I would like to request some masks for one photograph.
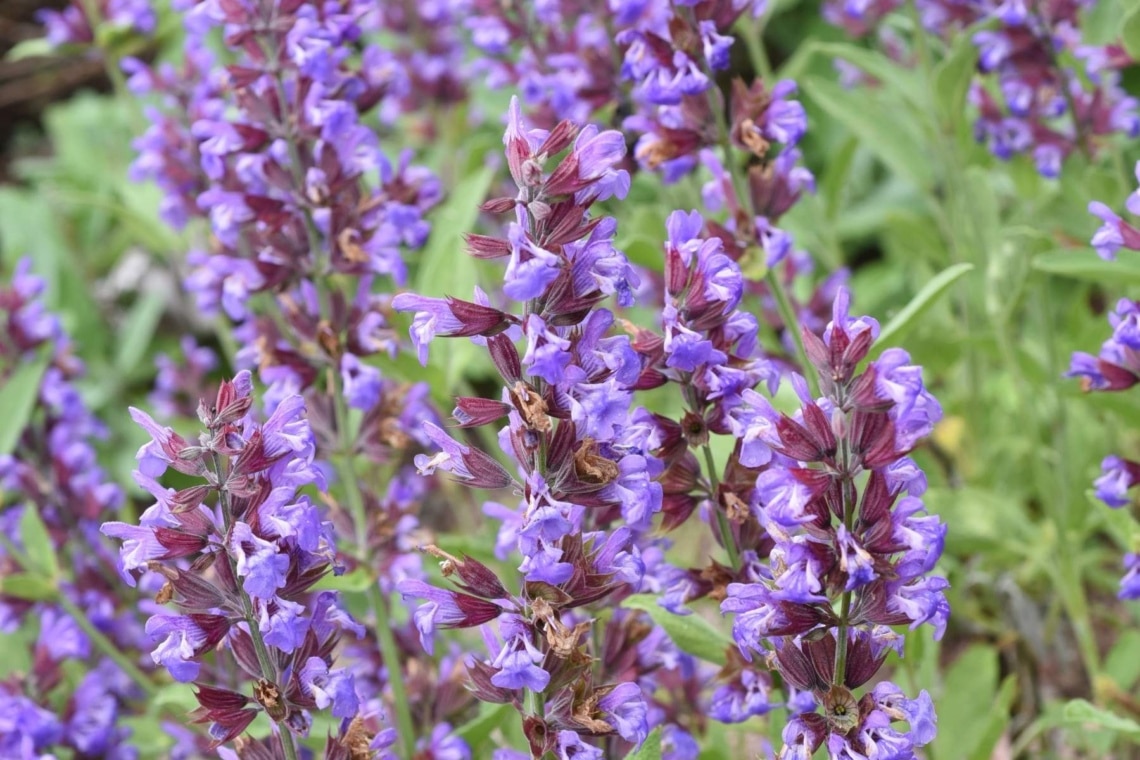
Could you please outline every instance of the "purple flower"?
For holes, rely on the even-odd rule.
[[[194,660],[206,645],[208,640],[206,632],[195,623],[191,618],[183,616],[153,616],[146,622],[145,630],[153,641],[160,642],[151,655],[154,662],[167,668],[175,680],[181,682],[188,682],[196,679],[200,668],[199,663]]]
[[[709,716],[715,720],[725,723],[740,723],[754,716],[765,715],[776,706],[770,702],[771,683],[765,674],[746,668],[733,678],[730,683],[720,686],[714,691],[709,708]]]
[[[934,639],[940,640],[945,631],[949,615],[949,606],[943,591],[950,586],[945,579],[934,576],[921,579],[911,583],[895,587],[888,601],[888,608],[896,609],[910,619],[912,630],[922,624],[929,622],[935,627]]]
[[[535,692],[543,692],[550,681],[550,674],[539,666],[544,656],[530,641],[529,632],[521,632],[507,640],[497,657],[492,661],[492,666],[500,670],[491,678],[491,683],[503,689],[529,689]]]
[[[229,550],[236,560],[236,569],[238,574],[245,579],[243,588],[254,598],[268,600],[274,598],[277,590],[286,584],[286,575],[290,565],[288,555],[279,553],[277,545],[254,535],[250,526],[243,522],[238,522],[233,525],[229,546]]]
[[[84,659],[90,654],[90,643],[87,636],[72,618],[51,607],[46,607],[41,617],[38,647],[43,649],[53,660],[60,661],[67,659]]]
[[[375,367],[362,363],[359,358],[350,353],[346,353],[342,356],[340,368],[342,380],[342,386],[346,401],[350,407],[364,411],[369,411],[379,403],[382,393],[382,377],[380,371]]]
[[[511,253],[505,276],[503,293],[518,301],[525,301],[539,297],[558,276],[562,265],[561,259],[555,254],[545,250],[535,244],[522,226],[517,224],[511,226],[508,236],[511,244]]]
[[[634,683],[626,682],[617,685],[598,701],[598,709],[623,739],[637,745],[642,744],[649,732],[647,717],[648,709],[640,688]]]
[[[556,754],[557,760],[603,760],[604,755],[601,749],[592,745],[585,743],[577,733],[563,730],[558,732],[557,739]]]
[[[337,718],[352,718],[357,714],[359,703],[354,686],[353,676],[343,668],[330,670],[325,661],[318,657],[310,657],[300,669],[299,675],[302,691],[314,701],[319,709],[325,709],[331,706],[331,714]]]
[[[1122,507],[1129,503],[1128,490],[1137,483],[1140,467],[1132,463],[1111,455],[1103,459],[1101,466],[1103,475],[1094,482],[1096,496],[1112,508]]]
[[[1128,553],[1124,555],[1123,562],[1125,573],[1120,583],[1118,597],[1125,600],[1140,599],[1140,554],[1134,553]]]

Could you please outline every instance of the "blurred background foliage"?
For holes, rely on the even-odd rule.
[[[903,68],[870,47],[850,41],[822,20],[817,1],[784,0],[762,31],[762,44],[776,77],[796,79],[809,114],[809,134],[802,146],[819,188],[784,220],[800,247],[813,253],[819,279],[839,267],[850,267],[856,309],[886,322],[929,287],[892,342],[910,351],[947,413],[931,445],[916,453],[931,478],[926,502],[950,526],[943,566],[951,583],[951,630],[939,645],[923,633],[912,640],[898,670],[904,688],[931,688],[939,711],[939,739],[928,754],[937,760],[1001,757],[1131,757],[1140,735],[1140,638],[1135,609],[1115,600],[1122,551],[1136,550],[1139,536],[1133,516],[1094,504],[1089,488],[1104,454],[1140,452],[1140,412],[1130,395],[1082,395],[1077,382],[1063,378],[1071,351],[1094,350],[1107,335],[1105,313],[1120,296],[1140,297],[1140,261],[1101,262],[1086,243],[1097,225],[1085,208],[1093,198],[1117,205],[1136,186],[1131,172],[1140,146],[1121,142],[1096,160],[1074,155],[1057,181],[1040,178],[1029,157],[1000,162],[975,141],[966,92],[977,62],[967,35],[949,49],[929,38],[915,48],[919,64]],[[112,430],[105,457],[117,482],[128,484],[140,433],[130,425],[124,406],[145,403],[158,353],[173,350],[187,331],[232,356],[224,331],[200,319],[178,288],[180,260],[195,232],[181,238],[157,219],[158,190],[128,179],[132,139],[146,124],[139,102],[124,94],[114,61],[124,53],[175,56],[180,42],[172,31],[144,51],[128,39],[106,39],[106,62],[84,51],[42,58],[18,3],[12,3],[0,87],[0,250],[6,272],[26,253],[49,284],[47,306],[59,312],[89,370],[85,393]],[[471,103],[438,115],[439,135],[399,133],[443,179],[450,197],[434,214],[430,244],[412,264],[412,289],[431,295],[469,293],[473,284],[492,279],[473,258],[460,255],[462,233],[478,224],[477,205],[495,178],[502,130],[494,117],[471,132],[465,107],[500,114],[507,95],[480,91]],[[619,218],[620,241],[635,264],[659,269],[665,217],[671,209],[698,206],[699,183],[661,187],[655,178],[640,176],[627,202],[607,210]],[[465,342],[456,341],[425,370],[406,354],[382,367],[393,375],[430,381],[441,409],[451,409],[450,396],[490,380],[492,369]],[[492,562],[490,537],[479,533],[478,506],[467,491],[456,490],[439,517],[440,545]],[[720,634],[701,618],[664,617],[657,621],[698,649]],[[1130,2],[1102,0],[1092,13],[1085,34],[1114,36]],[[728,758],[742,729],[713,725],[704,758]],[[848,60],[879,82],[848,91],[838,83],[834,59]],[[462,732],[477,747],[498,723],[492,708]],[[1125,71],[1125,88],[1136,95],[1140,71]],[[676,550],[697,553],[710,548],[681,542]],[[893,19],[909,35],[914,17]],[[735,73],[753,75],[746,55]]]

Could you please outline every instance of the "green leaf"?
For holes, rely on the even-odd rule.
[[[488,740],[494,729],[504,722],[510,716],[516,713],[510,704],[501,704],[483,703],[477,716],[456,729],[455,733],[467,743],[473,750]]]
[[[114,365],[119,376],[133,372],[145,356],[165,309],[167,299],[161,294],[152,292],[142,296],[136,301],[121,330]]]
[[[484,167],[460,182],[450,197],[434,216],[432,223],[432,232],[421,258],[414,289],[417,293],[433,296],[451,296],[470,301],[478,281],[477,260],[465,252],[464,234],[472,231],[494,174],[490,168]],[[472,367],[477,367],[481,355],[468,339],[444,339],[446,346],[443,364],[446,383],[444,389],[455,389],[460,378],[469,374]]]
[[[1122,734],[1140,737],[1140,724],[1133,720],[1118,715],[1102,708],[1098,707],[1083,699],[1077,699],[1066,704],[1063,713],[1066,722],[1072,724],[1079,724],[1096,729],[1107,730]]]
[[[843,193],[849,186],[849,179],[859,141],[854,136],[844,141],[841,148],[831,156],[819,181],[819,194],[823,199],[825,212],[828,219],[834,219],[842,207]]]
[[[664,629],[674,642],[682,651],[715,664],[724,665],[727,660],[726,650],[736,645],[723,633],[711,625],[708,621],[696,614],[685,616],[676,615],[657,605],[657,597],[650,595],[634,595],[622,602],[624,607],[642,611],[648,614],[653,621]]]
[[[1129,629],[1120,633],[1119,637],[1108,654],[1106,658],[1103,672],[1116,682],[1117,686],[1124,690],[1131,690],[1140,677],[1140,631]],[[1121,514],[1114,510],[1111,514]]]
[[[35,408],[42,379],[50,360],[50,355],[45,352],[33,360],[19,365],[12,373],[0,389],[0,405],[4,418],[4,423],[0,428],[0,455],[7,455],[13,452]]]
[[[890,320],[882,330],[872,353],[876,354],[895,343],[916,324],[916,320],[936,302],[949,288],[956,281],[974,268],[970,263],[958,263],[944,270],[929,281],[894,318]]]
[[[885,102],[879,93],[847,91],[837,84],[818,77],[809,77],[804,82],[805,93],[825,112],[859,138],[865,148],[873,153],[898,176],[906,178],[921,188],[926,189],[934,185],[934,171],[926,149],[915,135],[912,127],[902,115],[893,113],[891,118],[883,118],[883,114],[897,110],[897,104]]]
[[[368,571],[360,567],[340,576],[326,575],[314,586],[318,590],[330,590],[357,593],[368,590],[374,581]]]
[[[940,119],[945,123],[953,125],[963,122],[967,118],[966,99],[968,90],[976,69],[977,51],[970,35],[963,34],[959,36],[950,53],[936,67],[934,73],[934,96]]]
[[[6,595],[30,601],[42,601],[52,599],[57,592],[55,585],[49,580],[37,574],[25,573],[18,573],[6,576],[0,576],[0,594]]]
[[[1127,15],[1121,27],[1121,40],[1125,49],[1133,59],[1140,57],[1140,7],[1132,9]]]
[[[27,561],[27,569],[53,581],[57,577],[59,569],[54,547],[47,529],[33,505],[29,504],[24,509],[19,522],[19,535]]]
[[[921,108],[924,104],[923,85],[916,69],[905,68],[878,51],[846,43],[836,42],[834,43],[819,43],[813,46],[816,53],[827,58],[841,58],[855,65],[893,90],[901,94],[915,106]]]
[[[36,38],[26,39],[21,41],[11,48],[4,57],[4,60],[11,61],[16,61],[24,58],[50,56],[53,52],[53,47],[46,37],[34,37]]]
[[[653,730],[639,748],[626,756],[626,760],[661,760],[663,756],[662,749],[662,730],[660,726]]]
[[[158,711],[168,708],[171,714],[188,713],[198,706],[197,700],[188,684],[178,683],[172,683],[159,688],[150,702],[151,709]]]
[[[1017,682],[1015,676],[1011,675],[1004,679],[988,713],[988,717],[977,726],[977,742],[970,756],[970,760],[990,760],[994,755],[994,751],[1006,729],[1011,719],[1010,709],[1017,692]]]
[[[978,745],[977,728],[985,722],[989,716],[997,688],[998,666],[997,654],[992,648],[974,644],[956,659],[946,675],[937,708],[939,729],[932,754],[940,760],[966,760]]]
[[[1032,267],[1036,270],[1069,278],[1099,282],[1115,286],[1140,284],[1140,257],[1132,255],[1123,255],[1115,261],[1107,261],[1100,258],[1094,251],[1078,249],[1064,249],[1040,254],[1032,260]]]

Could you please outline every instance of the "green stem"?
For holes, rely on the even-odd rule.
[[[402,757],[411,758],[414,752],[415,732],[404,683],[399,652],[393,633],[387,601],[382,594],[374,577],[370,581],[367,597],[375,619],[374,628],[381,655],[388,670],[388,680],[391,690]],[[340,451],[333,457],[338,476],[342,484],[354,526],[355,552],[358,561],[367,566],[367,541],[368,537],[367,514],[363,497],[352,461],[352,437],[348,422],[348,410],[339,386],[333,391],[337,429],[340,436]]]
[[[837,628],[836,656],[833,683],[838,686],[844,685],[848,650],[848,632],[850,609],[853,596],[851,592],[844,592],[841,599],[840,616],[840,621]]]
[[[743,39],[756,75],[763,81],[766,87],[770,87],[772,83],[772,70],[770,61],[763,43],[763,35],[768,18],[766,13],[760,17],[751,19],[741,18],[739,34]]]
[[[855,489],[850,472],[851,466],[850,446],[848,439],[844,438],[839,441],[838,456],[838,467],[842,476],[840,482],[843,522],[846,529],[850,532],[854,522],[856,507]],[[852,591],[844,591],[840,603],[839,622],[837,627],[836,654],[833,682],[836,686],[844,686],[848,652],[848,632],[853,595]]]
[[[388,613],[387,603],[380,590],[378,583],[372,582],[369,587],[368,598],[374,613],[377,639],[383,659],[387,667],[389,683],[392,693],[402,757],[411,758],[414,752],[414,729],[401,668],[399,655]]]
[[[787,292],[776,271],[769,269],[765,276],[765,280],[773,294],[780,315],[786,330],[792,337],[796,351],[797,358],[813,395],[818,397],[819,391],[819,384],[817,374],[814,366],[809,360],[803,340],[798,319],[793,309]]]
[[[716,465],[710,445],[706,442],[702,447],[709,479],[714,512],[716,516],[718,527],[721,534],[723,543],[733,570],[739,569],[740,565],[739,551],[730,523],[724,510],[719,507],[719,480],[717,474]]]
[[[799,323],[792,308],[786,289],[773,270],[768,270],[765,279],[773,293],[786,330],[791,333],[804,374],[814,394],[818,394],[818,382],[812,365],[808,360],[799,328]],[[714,93],[721,93],[718,88],[710,88],[708,98],[717,126],[720,141],[735,192],[740,203],[750,205],[750,196],[747,192],[747,185],[737,162],[733,160],[733,150],[730,131],[722,104]]]
[[[243,617],[248,627],[263,679],[277,686],[279,674],[271,658],[260,629],[252,600],[240,582],[238,586]],[[233,524],[233,513],[228,491],[225,487],[219,487],[219,497],[227,543]],[[287,760],[297,760],[297,754],[292,735],[287,727],[283,727],[275,721],[279,738]],[[226,479],[219,455],[215,451],[212,456],[214,470],[218,483],[225,483]],[[237,564],[230,552],[226,550],[225,555],[233,577],[238,578]]]
[[[60,606],[68,613],[100,651],[104,655],[110,659],[142,689],[148,698],[153,698],[157,691],[155,684],[144,672],[123,653],[122,649],[96,628],[82,608],[75,604],[64,594],[60,593],[57,600]]]

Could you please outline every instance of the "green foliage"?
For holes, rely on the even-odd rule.
[[[880,351],[885,347],[899,344],[903,336],[915,326],[916,322],[923,313],[930,309],[937,299],[941,296],[959,279],[972,270],[974,266],[968,263],[958,263],[940,273],[924,286],[903,309],[898,312],[882,329],[877,345]]]
[[[51,358],[45,353],[34,360],[17,366],[0,387],[0,409],[4,409],[6,418],[5,423],[0,429],[0,455],[8,455],[14,451],[20,436],[35,410],[41,381]]]
[[[898,103],[879,93],[851,92],[832,82],[812,76],[803,82],[804,90],[821,109],[837,122],[849,130],[894,173],[909,180],[919,188],[928,189],[933,186],[935,179],[930,162],[926,160],[920,138],[910,129],[911,125],[905,119],[885,120],[879,115],[898,110]]]
[[[653,730],[639,748],[627,756],[627,760],[661,760],[662,756],[662,730],[658,727]]]
[[[726,661],[726,650],[736,647],[733,641],[698,614],[679,616],[657,605],[657,597],[653,595],[634,595],[622,602],[624,607],[643,611],[667,632],[678,648],[685,652],[717,665],[724,665]]]

